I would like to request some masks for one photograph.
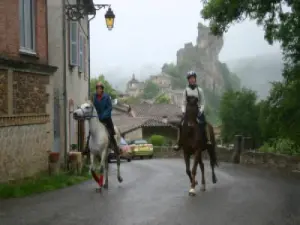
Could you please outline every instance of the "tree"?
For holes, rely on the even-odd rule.
[[[146,99],[152,99],[157,96],[160,90],[160,89],[156,84],[151,81],[147,81],[145,85],[143,96]]]
[[[260,137],[259,135],[260,131],[258,123],[259,113],[259,108],[256,104],[257,98],[256,93],[251,90],[243,88],[241,91],[236,91],[230,90],[224,93],[221,99],[220,108],[220,118],[222,122],[221,129],[221,135],[224,141],[233,141],[234,135],[239,134],[252,137],[256,139]]]
[[[170,104],[171,103],[171,99],[165,94],[163,94],[161,95],[156,98],[154,103],[158,104],[167,103],[165,104]]]
[[[105,88],[105,92],[109,94],[113,100],[114,99],[117,98],[117,93],[116,91],[107,80],[106,81],[104,75],[100,75],[96,78],[91,78],[90,81],[90,89],[92,93],[95,93],[96,91],[96,83],[98,82],[102,82]]]
[[[290,138],[296,143],[300,145],[300,52],[300,34],[299,30],[300,18],[300,6],[299,1],[287,0],[275,0],[263,1],[259,0],[239,1],[215,0],[203,0],[204,7],[201,13],[205,19],[210,19],[210,27],[213,34],[220,35],[227,31],[231,24],[242,21],[247,18],[256,20],[257,24],[263,26],[265,31],[265,39],[271,44],[276,41],[280,43],[284,58],[283,82],[278,82],[274,83],[268,98],[262,105],[260,120],[264,126],[264,135],[268,136],[273,135],[277,135],[277,137]],[[277,131],[273,128],[275,125]]]

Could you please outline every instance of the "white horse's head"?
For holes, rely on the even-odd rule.
[[[96,112],[94,107],[92,103],[92,102],[89,101],[81,105],[78,109],[74,110],[73,114],[73,118],[76,120],[84,120],[89,119],[93,117],[94,117],[95,112]]]

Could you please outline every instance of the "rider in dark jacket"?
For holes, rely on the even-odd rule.
[[[117,147],[118,146],[114,137],[115,133],[114,126],[111,116],[112,108],[111,98],[108,94],[104,92],[104,85],[100,82],[99,81],[96,85],[96,92],[93,97],[93,103],[98,114],[98,117],[100,121],[101,122],[105,125],[108,131],[110,136],[110,140],[113,145],[113,147]]]

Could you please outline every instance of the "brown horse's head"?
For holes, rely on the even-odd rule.
[[[186,112],[186,117],[189,123],[193,123],[196,122],[198,114],[198,98],[194,96],[189,96],[187,97]]]

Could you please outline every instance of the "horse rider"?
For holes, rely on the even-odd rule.
[[[99,121],[105,125],[107,129],[110,136],[110,141],[112,145],[113,149],[117,149],[117,145],[118,146],[114,137],[115,133],[114,126],[111,115],[112,109],[111,97],[106,93],[104,91],[104,85],[100,82],[99,81],[96,85],[96,92],[94,95],[92,100],[98,115]]]
[[[205,100],[204,94],[202,88],[199,87],[196,82],[197,75],[195,71],[189,71],[186,76],[186,77],[188,81],[188,85],[184,91],[183,94],[183,99],[181,108],[183,115],[182,119],[180,123],[179,132],[179,138],[177,144],[172,148],[176,151],[180,150],[182,146],[181,136],[182,124],[185,117],[186,106],[187,102],[187,97],[189,96],[193,96],[198,98],[198,106],[199,110],[198,115],[198,119],[200,127],[201,130],[205,129],[205,134],[207,142],[207,144],[211,144],[210,137],[206,124],[206,119],[204,114]]]

